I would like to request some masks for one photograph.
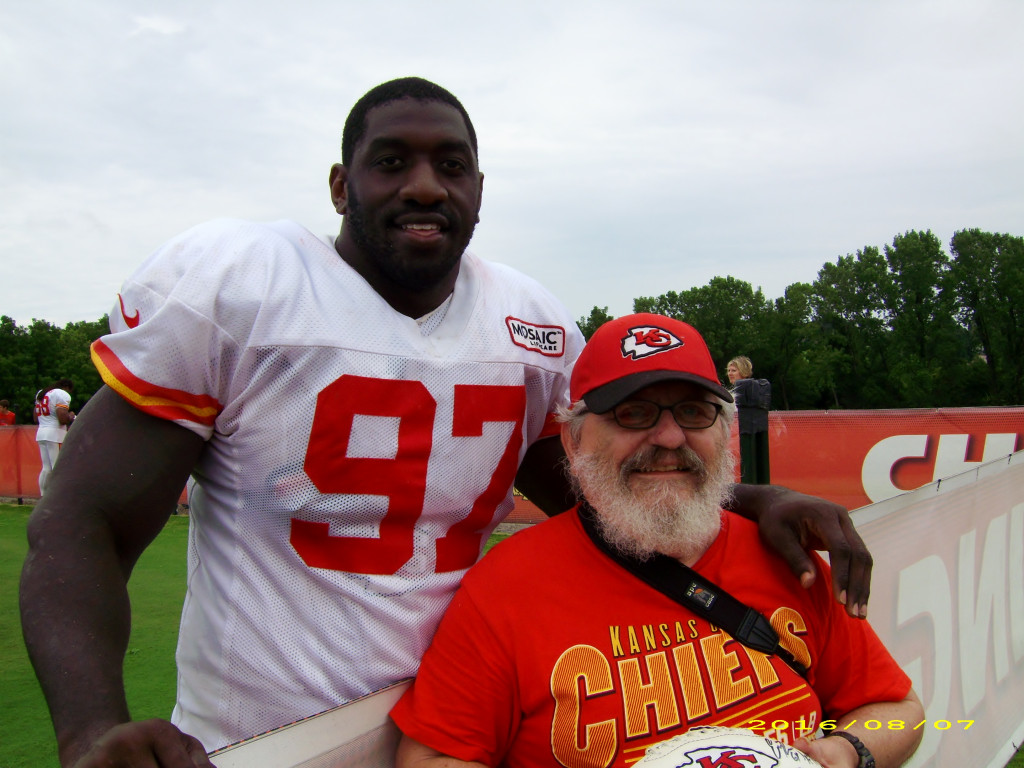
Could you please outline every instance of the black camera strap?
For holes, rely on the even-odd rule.
[[[606,542],[597,529],[593,510],[584,502],[578,509],[583,528],[597,547],[614,561],[652,587],[688,609],[726,631],[735,639],[748,647],[766,654],[778,656],[803,678],[807,678],[807,670],[788,650],[781,646],[778,635],[764,615],[735,598],[723,589],[673,558],[659,553],[644,561],[624,555]]]

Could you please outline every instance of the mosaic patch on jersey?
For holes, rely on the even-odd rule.
[[[685,343],[672,333],[660,327],[651,325],[632,327],[620,342],[623,358],[631,358],[635,360],[680,347]]]
[[[565,349],[565,329],[560,326],[540,325],[531,323],[508,315],[505,320],[510,337],[514,344],[525,349],[536,352],[546,356],[557,357],[563,356]]]

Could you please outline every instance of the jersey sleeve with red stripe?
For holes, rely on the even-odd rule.
[[[137,408],[159,418],[172,420],[208,438],[227,394],[234,361],[248,338],[260,305],[252,299],[263,295],[273,251],[244,227],[234,227],[220,221],[188,230],[158,250],[124,283],[110,317],[111,335],[99,339],[92,347],[92,359],[105,383]],[[246,260],[235,258],[242,249],[248,252]]]

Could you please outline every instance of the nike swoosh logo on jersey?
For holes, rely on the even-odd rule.
[[[132,329],[138,326],[140,319],[140,314],[137,308],[133,316],[128,316],[126,313],[123,298],[119,293],[118,295],[121,315],[128,328]]]

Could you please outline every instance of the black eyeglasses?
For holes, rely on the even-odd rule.
[[[612,415],[617,424],[623,428],[640,430],[652,428],[660,418],[662,411],[670,410],[675,421],[681,428],[699,430],[709,428],[714,424],[722,410],[721,404],[704,401],[681,401],[671,405],[662,405],[652,401],[642,400],[630,400],[621,403],[612,409]]]

